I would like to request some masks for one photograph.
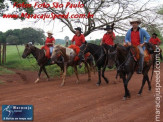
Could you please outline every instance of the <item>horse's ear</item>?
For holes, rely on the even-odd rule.
[[[114,23],[111,25],[112,29],[114,29]]]
[[[116,49],[118,44],[115,44],[114,47]]]

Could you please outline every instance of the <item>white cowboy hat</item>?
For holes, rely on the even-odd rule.
[[[141,24],[141,20],[136,18],[135,18],[131,20],[130,23],[131,24],[134,22],[139,22],[137,23]]]
[[[53,35],[53,32],[50,30],[48,31],[46,32]]]

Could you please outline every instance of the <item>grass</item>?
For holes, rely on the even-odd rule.
[[[14,72],[6,68],[2,67],[0,67],[0,75],[7,74],[14,74]]]

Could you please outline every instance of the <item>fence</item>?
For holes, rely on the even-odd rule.
[[[7,63],[6,62],[6,43],[0,43],[0,65]]]

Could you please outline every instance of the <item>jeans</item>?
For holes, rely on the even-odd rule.
[[[143,68],[144,58],[144,51],[142,47],[140,46],[138,46],[138,47],[140,54],[139,64],[139,68],[142,72]]]

